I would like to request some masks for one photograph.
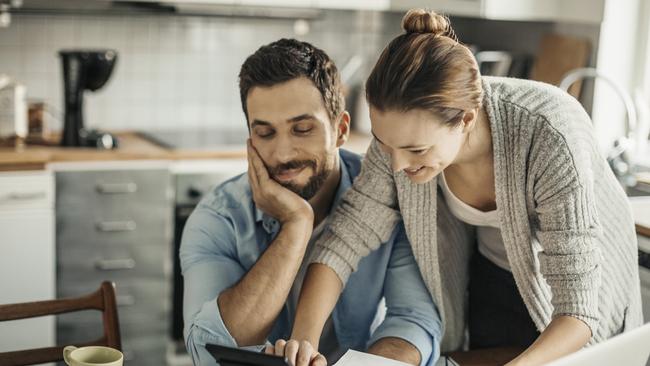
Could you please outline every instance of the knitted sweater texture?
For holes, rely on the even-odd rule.
[[[542,331],[556,315],[568,315],[583,320],[592,330],[590,345],[642,324],[637,245],[633,219],[627,198],[597,147],[589,116],[574,98],[551,85],[520,79],[483,77],[484,107],[490,120],[493,148],[496,197],[502,236],[513,275],[520,293],[537,328]],[[344,283],[360,259],[388,239],[399,220],[403,221],[424,281],[443,318],[442,351],[458,350],[464,345],[467,314],[467,291],[470,258],[476,247],[475,230],[454,217],[449,210],[435,179],[425,184],[413,184],[403,171],[392,172],[389,158],[374,140],[364,159],[361,172],[331,218],[330,224],[317,243],[311,262],[323,263],[334,269]]]

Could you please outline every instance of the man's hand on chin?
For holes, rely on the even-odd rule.
[[[313,210],[310,204],[300,196],[271,179],[267,170],[257,151],[253,146],[250,138],[247,143],[248,166],[248,174],[254,201],[262,211],[278,220],[283,224],[290,222],[306,222],[313,223],[314,215]]]

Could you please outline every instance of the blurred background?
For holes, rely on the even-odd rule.
[[[593,120],[601,150],[631,199],[639,241],[639,266],[646,320],[650,318],[650,156],[647,149],[650,125],[650,0],[375,0],[0,0],[0,304],[79,296],[92,291],[104,280],[115,282],[125,365],[191,365],[182,342],[182,280],[177,259],[183,225],[200,199],[213,186],[247,169],[244,144],[248,133],[239,98],[238,75],[243,60],[261,46],[284,37],[308,41],[328,52],[341,72],[354,133],[345,147],[363,154],[368,145],[370,125],[363,85],[384,46],[401,31],[400,21],[406,10],[421,6],[448,15],[460,40],[472,49],[484,75],[528,78],[560,86],[580,101]],[[0,323],[0,352],[37,346],[71,344],[101,334],[101,320],[96,314],[72,314],[38,320]]]

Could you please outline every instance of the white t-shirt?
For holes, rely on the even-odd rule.
[[[510,271],[510,267],[500,230],[500,226],[498,214],[498,209],[486,212],[477,209],[467,204],[454,195],[448,186],[443,171],[438,181],[442,189],[447,204],[451,212],[455,217],[464,222],[471,225],[476,226],[477,232],[478,249],[480,253],[492,262],[501,268]]]

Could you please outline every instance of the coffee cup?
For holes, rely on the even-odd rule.
[[[123,366],[123,354],[118,350],[109,347],[97,346],[90,346],[78,348],[74,346],[66,346],[63,350],[63,357],[66,364],[70,366]]]

